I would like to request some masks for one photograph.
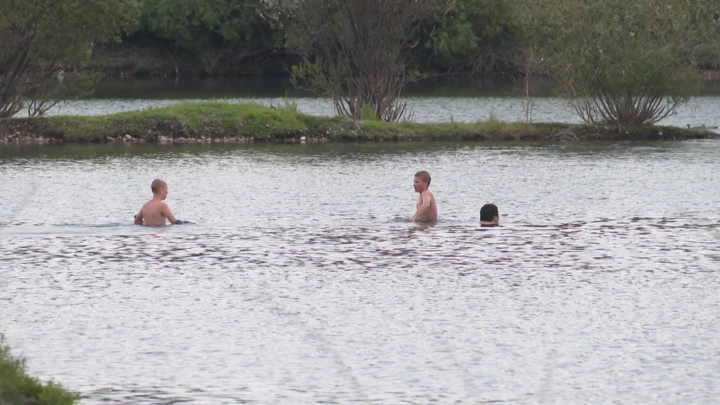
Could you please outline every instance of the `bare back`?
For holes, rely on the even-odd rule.
[[[151,226],[162,226],[166,225],[166,219],[173,225],[176,221],[176,220],[168,205],[164,202],[158,199],[153,198],[145,203],[135,217],[135,224]]]
[[[428,189],[420,193],[416,206],[417,210],[414,220],[422,222],[433,222],[437,221],[438,214],[435,199],[433,194]]]

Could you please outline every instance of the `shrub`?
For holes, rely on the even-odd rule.
[[[0,404],[7,405],[69,405],[77,403],[79,397],[57,384],[51,381],[46,384],[41,383],[37,378],[29,376],[25,371],[25,359],[15,357],[11,354],[9,346],[6,345],[4,336],[0,335]]]

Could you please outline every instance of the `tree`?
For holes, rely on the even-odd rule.
[[[177,53],[187,53],[198,59],[205,74],[213,74],[220,63],[247,58],[251,58],[271,51],[275,41],[273,28],[268,20],[264,17],[267,10],[266,4],[261,0],[141,0],[142,15],[140,29],[145,30],[156,37],[169,41],[171,54],[175,58]],[[175,72],[179,77],[179,68]]]
[[[60,95],[68,95],[69,90],[84,88],[78,84],[78,75],[71,70],[81,67],[89,60],[94,44],[117,39],[123,28],[132,22],[137,14],[137,0],[37,0],[33,1],[11,0],[0,0],[0,37],[3,41],[0,45],[0,118],[13,116],[21,110],[29,98],[28,115],[41,115],[56,102]],[[68,77],[63,77],[68,70]]]
[[[715,26],[712,9],[719,7],[709,0],[640,0],[636,1],[616,0],[539,0],[527,12],[522,20],[528,22],[527,47],[535,61],[541,60],[546,73],[558,79],[570,97],[572,105],[583,120],[590,123],[609,123],[623,125],[648,123],[653,124],[670,115],[687,99],[697,78],[696,69],[689,63],[694,45]]]
[[[292,68],[292,79],[297,87],[312,90],[315,94],[332,98],[337,114],[358,119],[369,114],[374,118],[390,121],[401,120],[406,114],[406,104],[398,100],[404,85],[416,78],[407,68],[407,52],[418,43],[417,30],[419,22],[428,17],[436,6],[444,4],[447,9],[449,3],[444,0],[306,0],[285,6],[285,14],[289,20],[287,46],[301,57],[303,61]]]
[[[510,0],[510,6],[516,17],[515,21],[514,38],[510,52],[510,59],[515,66],[517,71],[521,71],[524,79],[525,98],[523,105],[526,121],[531,123],[534,106],[534,101],[531,95],[531,83],[534,76],[552,75],[552,69],[548,67],[549,55],[556,55],[559,51],[554,49],[559,27],[550,20],[552,13],[545,10],[545,5],[540,2],[524,0]]]
[[[419,35],[422,41],[412,52],[413,63],[420,71],[452,74],[459,73],[475,75],[494,70],[503,65],[507,57],[505,51],[514,39],[515,27],[515,19],[511,12],[511,0],[456,0],[449,5],[441,3],[437,6],[433,13],[420,24]]]

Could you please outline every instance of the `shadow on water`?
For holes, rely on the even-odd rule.
[[[190,156],[223,156],[237,154],[245,154],[289,156],[334,156],[350,159],[365,156],[374,157],[388,155],[415,155],[425,153],[437,153],[471,151],[477,150],[518,152],[523,150],[532,151],[544,151],[556,154],[559,159],[564,155],[608,156],[668,153],[694,144],[703,143],[708,145],[710,151],[717,149],[717,142],[712,140],[697,140],[699,141],[635,142],[599,142],[577,143],[521,142],[504,143],[500,142],[427,142],[397,143],[345,143],[288,145],[284,144],[194,145],[122,145],[104,144],[36,145],[8,146],[0,148],[0,164],[16,163],[24,159],[43,160],[76,160],[137,157],[144,158],[162,157],[167,158],[184,158]]]

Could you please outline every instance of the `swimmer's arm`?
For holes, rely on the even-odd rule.
[[[141,208],[139,212],[135,215],[134,220],[134,224],[137,225],[144,225],[143,213],[143,209]]]
[[[171,224],[175,224],[177,221],[171,210],[168,205],[164,202],[163,209],[163,213],[167,219],[168,219]]]
[[[416,213],[409,219],[409,222],[414,222],[424,214],[430,207],[431,200],[428,191],[424,191],[426,192],[421,193],[420,200],[417,209]]]

